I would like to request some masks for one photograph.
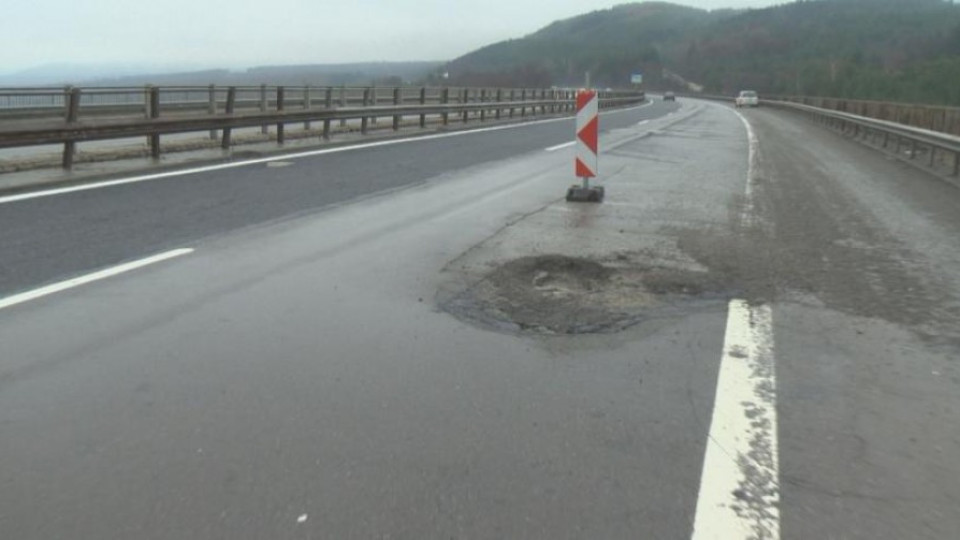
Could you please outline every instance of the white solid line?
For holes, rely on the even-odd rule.
[[[749,539],[778,540],[780,531],[778,452],[774,352],[771,309],[767,306],[751,306],[743,300],[732,300],[730,304],[712,417],[704,459],[692,538],[696,540],[745,540]]]
[[[135,261],[126,263],[89,274],[0,299],[0,310],[56,293],[127,272],[166,260],[192,253],[194,250],[190,248],[182,248],[173,250]]]
[[[755,220],[755,207],[753,187],[758,166],[758,155],[759,141],[750,123],[739,111],[732,110],[739,117],[746,129],[748,138],[748,164],[747,179],[745,191],[745,203],[741,215],[741,223],[748,226],[754,224]]]
[[[572,146],[577,143],[575,142],[577,141],[569,141],[571,142],[564,143],[546,148],[545,151],[550,152],[551,152],[564,148]]]
[[[561,121],[574,121],[573,116],[524,122],[513,124],[473,129],[437,134],[425,135],[380,141],[301,152],[234,162],[138,176],[61,188],[56,188],[0,197],[0,204],[115,186],[228,169],[278,161],[285,161],[293,159],[393,145],[411,142],[430,140],[525,127]],[[651,102],[639,106],[609,111],[601,114],[617,114],[650,106]]]

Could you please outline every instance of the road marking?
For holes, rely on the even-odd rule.
[[[564,143],[546,148],[545,151],[550,152],[551,152],[564,148],[572,146],[576,144],[576,141],[569,141],[571,142]]]
[[[776,390],[771,309],[767,306],[751,306],[743,300],[732,300],[730,304],[712,417],[704,459],[692,540],[777,540],[779,536],[779,485],[777,437]]]
[[[301,152],[248,160],[131,177],[60,188],[56,188],[0,197],[0,204],[97,189],[201,173],[294,159],[401,144],[411,142],[431,140],[526,127],[562,121],[574,121],[575,117],[569,116],[504,125],[458,131],[453,132],[409,137],[315,150]],[[651,106],[653,101],[638,106],[605,112],[604,115],[623,113]]]
[[[638,127],[639,126],[647,124],[650,121],[648,120],[643,120],[637,123]]]
[[[754,193],[753,191],[756,174],[758,167],[759,141],[749,121],[739,112],[734,109],[731,109],[741,120],[747,132],[748,140],[748,163],[747,180],[745,190],[745,202],[740,216],[742,225],[747,226],[752,226],[756,223]]]
[[[0,299],[0,310],[93,282],[111,277],[153,264],[192,253],[194,250],[190,248],[182,248],[173,250],[135,261],[126,263],[89,274]]]

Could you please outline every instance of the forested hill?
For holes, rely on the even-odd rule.
[[[806,0],[763,9],[708,11],[660,2],[626,4],[554,23],[529,36],[488,46],[450,62],[446,67],[452,81],[474,84],[579,85],[588,70],[597,86],[625,86],[631,73],[643,72],[648,88],[676,87],[678,79],[663,74],[677,74],[685,80],[703,85],[707,92],[729,93],[748,87],[767,94],[796,94],[922,102],[960,105],[960,5],[944,0]]]
[[[645,2],[623,5],[556,22],[524,38],[501,42],[477,50],[451,62],[447,69],[455,82],[490,84],[547,85],[552,84],[573,85],[582,84],[585,72],[590,71],[594,81],[600,86],[621,86],[628,81],[631,73],[644,72],[650,82],[658,82],[661,63],[661,52],[664,47],[673,47],[707,29],[711,21],[722,20],[725,12],[716,13],[660,2]]]

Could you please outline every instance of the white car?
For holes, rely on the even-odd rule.
[[[755,91],[745,90],[740,92],[735,102],[737,108],[748,107],[759,107],[759,97]]]

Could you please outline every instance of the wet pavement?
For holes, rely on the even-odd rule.
[[[683,100],[674,114],[620,113],[601,140],[606,201],[602,204],[567,203],[572,151],[543,150],[560,142],[518,132],[508,139],[525,151],[507,155],[484,145],[471,162],[459,157],[470,146],[439,143],[428,156],[440,172],[396,184],[405,188],[360,199],[344,195],[341,204],[317,202],[251,218],[248,226],[196,227],[203,209],[180,210],[163,188],[187,179],[124,186],[114,204],[150,208],[147,199],[165,202],[128,220],[133,232],[188,219],[194,234],[173,235],[165,244],[131,232],[119,260],[139,256],[135,244],[149,251],[191,246],[196,252],[161,264],[0,310],[0,530],[5,538],[690,538],[703,488],[700,483],[731,299],[771,307],[776,367],[781,538],[948,538],[960,525],[960,190],[795,117],[771,110],[745,111],[757,139],[753,163],[742,119],[729,106]],[[196,181],[196,199],[235,179],[237,199],[259,179],[305,199],[302,178],[324,174],[331,161],[294,160],[288,167],[214,173]],[[32,237],[39,247],[72,223],[96,223],[95,212],[66,215],[70,208],[95,208],[110,189],[47,199],[56,226]],[[11,293],[83,270],[77,258],[47,275],[25,255],[9,266],[25,277],[6,280]],[[396,176],[418,176],[405,160],[393,167]],[[16,211],[16,203],[0,205],[0,212]]]

